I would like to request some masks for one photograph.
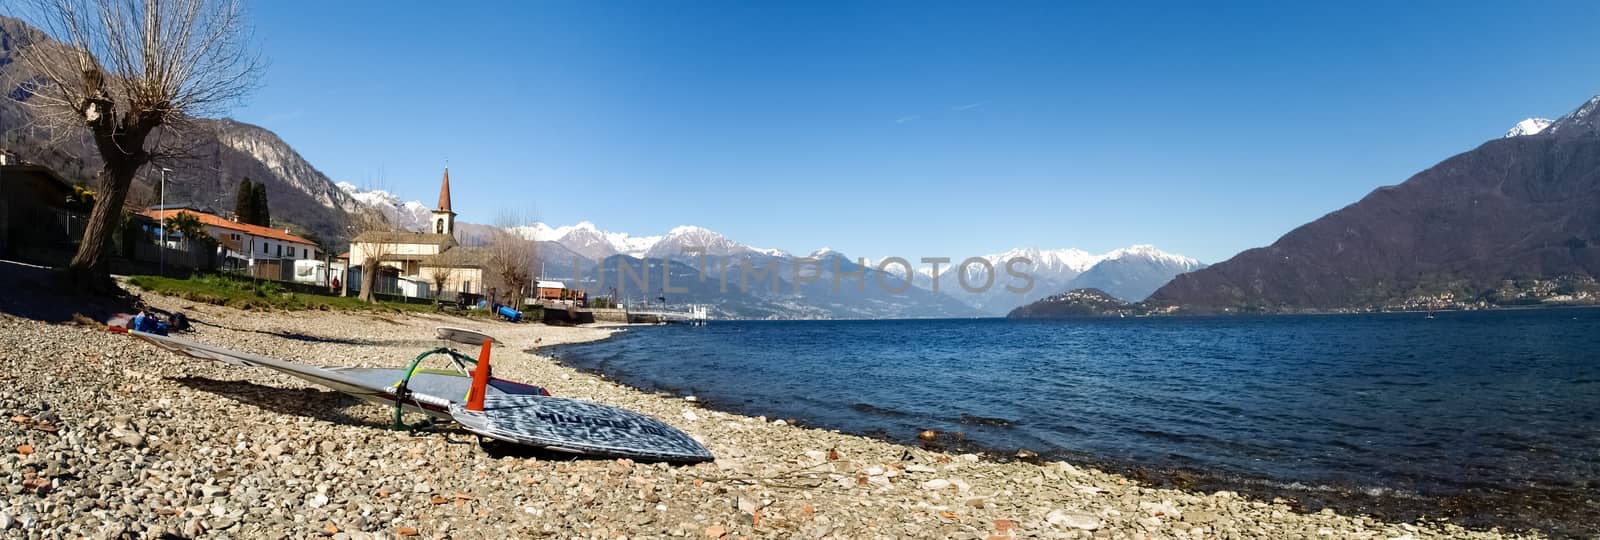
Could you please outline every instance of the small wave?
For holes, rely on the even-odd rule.
[[[882,407],[866,403],[854,403],[849,407],[853,410],[864,413],[898,417],[911,417],[916,415],[909,412],[896,409]]]
[[[1236,483],[1240,485],[1251,485],[1293,492],[1347,495],[1357,494],[1372,497],[1381,497],[1414,500],[1428,500],[1426,496],[1412,491],[1387,487],[1375,486],[1314,484],[1309,484],[1297,481],[1283,482],[1259,478],[1251,478],[1224,476],[1223,480]]]
[[[1016,425],[1018,421],[1002,418],[986,417],[962,413],[959,420],[960,423],[970,425],[977,425],[997,427],[1010,427]]]
[[[1137,434],[1155,439],[1178,442],[1191,440],[1192,436],[1187,435],[1156,430],[1141,429],[1133,431]]]

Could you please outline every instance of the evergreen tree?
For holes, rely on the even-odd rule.
[[[262,226],[271,226],[271,217],[266,190],[263,182],[254,185],[254,207],[256,221],[251,223]]]
[[[248,177],[244,177],[241,181],[237,190],[234,212],[237,216],[237,220],[242,223],[253,223],[255,214],[254,208],[255,204],[255,192],[254,185]]]

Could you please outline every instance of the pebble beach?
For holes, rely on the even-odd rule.
[[[0,313],[0,476],[0,536],[21,538],[736,538],[1081,538],[1130,539],[1271,538],[1517,538],[1532,534],[1465,529],[1446,522],[1395,523],[1333,512],[1297,513],[1287,501],[1259,500],[1228,492],[1199,492],[1149,487],[1126,477],[1064,462],[1004,463],[711,410],[687,398],[642,392],[525,351],[536,347],[607,338],[616,328],[504,323],[439,315],[244,311],[142,293],[151,306],[186,312],[198,325],[190,340],[318,365],[398,367],[422,350],[440,345],[431,335],[434,326],[460,326],[482,331],[507,343],[495,352],[496,376],[543,386],[558,396],[596,401],[656,416],[697,438],[718,456],[714,463],[680,466],[524,452],[487,451],[460,431],[406,432],[391,430],[390,410],[263,369],[242,368],[176,355],[89,322],[52,324]]]

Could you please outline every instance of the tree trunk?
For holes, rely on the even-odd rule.
[[[96,203],[90,214],[80,246],[69,266],[68,273],[76,285],[98,292],[110,292],[115,288],[109,277],[107,260],[116,228],[132,182],[142,162],[128,155],[118,160],[107,160],[99,175],[99,190],[96,194]]]
[[[377,280],[377,271],[379,266],[374,258],[368,257],[362,264],[361,290],[358,298],[362,301],[370,303],[375,303],[374,291]]]
[[[105,87],[105,74],[96,68],[85,72],[85,85],[89,95],[79,104],[79,111],[93,137],[103,163],[99,178],[99,192],[79,248],[68,269],[68,275],[77,286],[96,292],[113,293],[118,289],[110,278],[106,257],[130,187],[140,167],[151,159],[144,146],[149,132],[162,124],[160,109],[128,111],[119,123],[114,104]]]

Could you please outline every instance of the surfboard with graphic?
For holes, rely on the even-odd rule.
[[[715,458],[708,449],[685,433],[650,416],[598,403],[553,397],[540,387],[491,377],[484,393],[484,409],[480,412],[467,410],[465,399],[472,381],[465,374],[443,370],[421,370],[410,375],[403,401],[396,387],[406,369],[321,367],[225,349],[181,338],[132,331],[128,334],[173,352],[236,366],[267,368],[372,402],[392,405],[399,400],[403,408],[459,423],[466,431],[493,439],[551,450],[592,456],[685,463],[704,462]]]

